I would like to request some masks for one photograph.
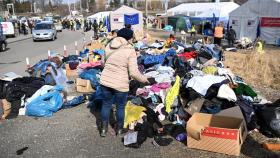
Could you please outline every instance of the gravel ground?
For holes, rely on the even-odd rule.
[[[223,158],[232,157],[227,155],[198,150],[189,149],[183,144],[174,140],[169,146],[163,147],[154,147],[151,143],[151,139],[149,139],[138,149],[125,148],[122,144],[121,139],[110,134],[105,138],[101,138],[97,129],[96,122],[96,118],[84,104],[80,105],[80,106],[69,109],[65,109],[55,113],[53,117],[47,118],[39,118],[20,116],[14,119],[6,120],[0,122],[0,157],[32,157],[36,158],[45,157],[58,157],[62,158],[67,157],[75,157],[79,158],[88,157],[117,157],[122,158],[126,157],[133,158],[140,158],[145,157],[154,158],[185,157],[189,158],[200,157],[216,157]],[[262,148],[260,143],[268,139],[253,131],[247,138],[244,144],[243,144],[240,157],[253,157],[266,158],[279,157],[280,153],[270,152]],[[24,151],[22,155],[17,156],[16,151],[24,148],[28,146],[28,149]],[[256,137],[255,135],[260,135]]]

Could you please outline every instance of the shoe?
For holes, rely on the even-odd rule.
[[[116,135],[120,137],[123,137],[123,133],[124,135],[127,131],[126,128],[125,130],[121,124],[121,126],[119,125],[118,124],[117,129]]]
[[[108,129],[108,122],[102,122],[101,127],[100,136],[102,137],[106,137]]]

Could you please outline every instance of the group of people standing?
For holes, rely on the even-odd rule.
[[[30,32],[32,35],[32,29],[33,29],[35,25],[35,21],[31,20],[22,21],[18,20],[19,21],[14,21],[12,22],[14,26],[15,30],[19,31],[18,32],[18,36],[19,35],[21,34],[26,35]],[[31,31],[28,31],[29,30]]]
[[[214,44],[216,44],[220,46],[221,46],[222,39],[224,38],[225,31],[222,23],[220,23],[215,27],[214,34]],[[236,38],[236,33],[234,29],[233,29],[231,25],[227,31],[227,35],[228,45],[230,47],[232,47]]]
[[[84,19],[65,19],[63,20],[62,21],[62,25],[64,29],[68,29],[74,31],[78,30],[82,28],[83,28],[84,24]]]

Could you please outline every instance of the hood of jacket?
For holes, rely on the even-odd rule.
[[[127,40],[121,37],[117,37],[113,39],[109,44],[109,48],[112,49],[118,49],[122,47],[124,47],[130,45]]]

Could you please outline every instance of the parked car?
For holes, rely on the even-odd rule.
[[[41,23],[37,23],[34,28],[32,33],[33,39],[34,42],[40,40],[52,40],[54,41],[57,37],[57,32],[55,27],[53,23],[54,22],[39,22]]]
[[[15,37],[15,31],[14,26],[12,22],[1,22],[1,23],[3,30],[3,34],[6,36],[10,36]]]
[[[1,23],[0,26],[0,51],[2,52],[6,50],[7,46],[6,37],[3,33],[3,28]]]

